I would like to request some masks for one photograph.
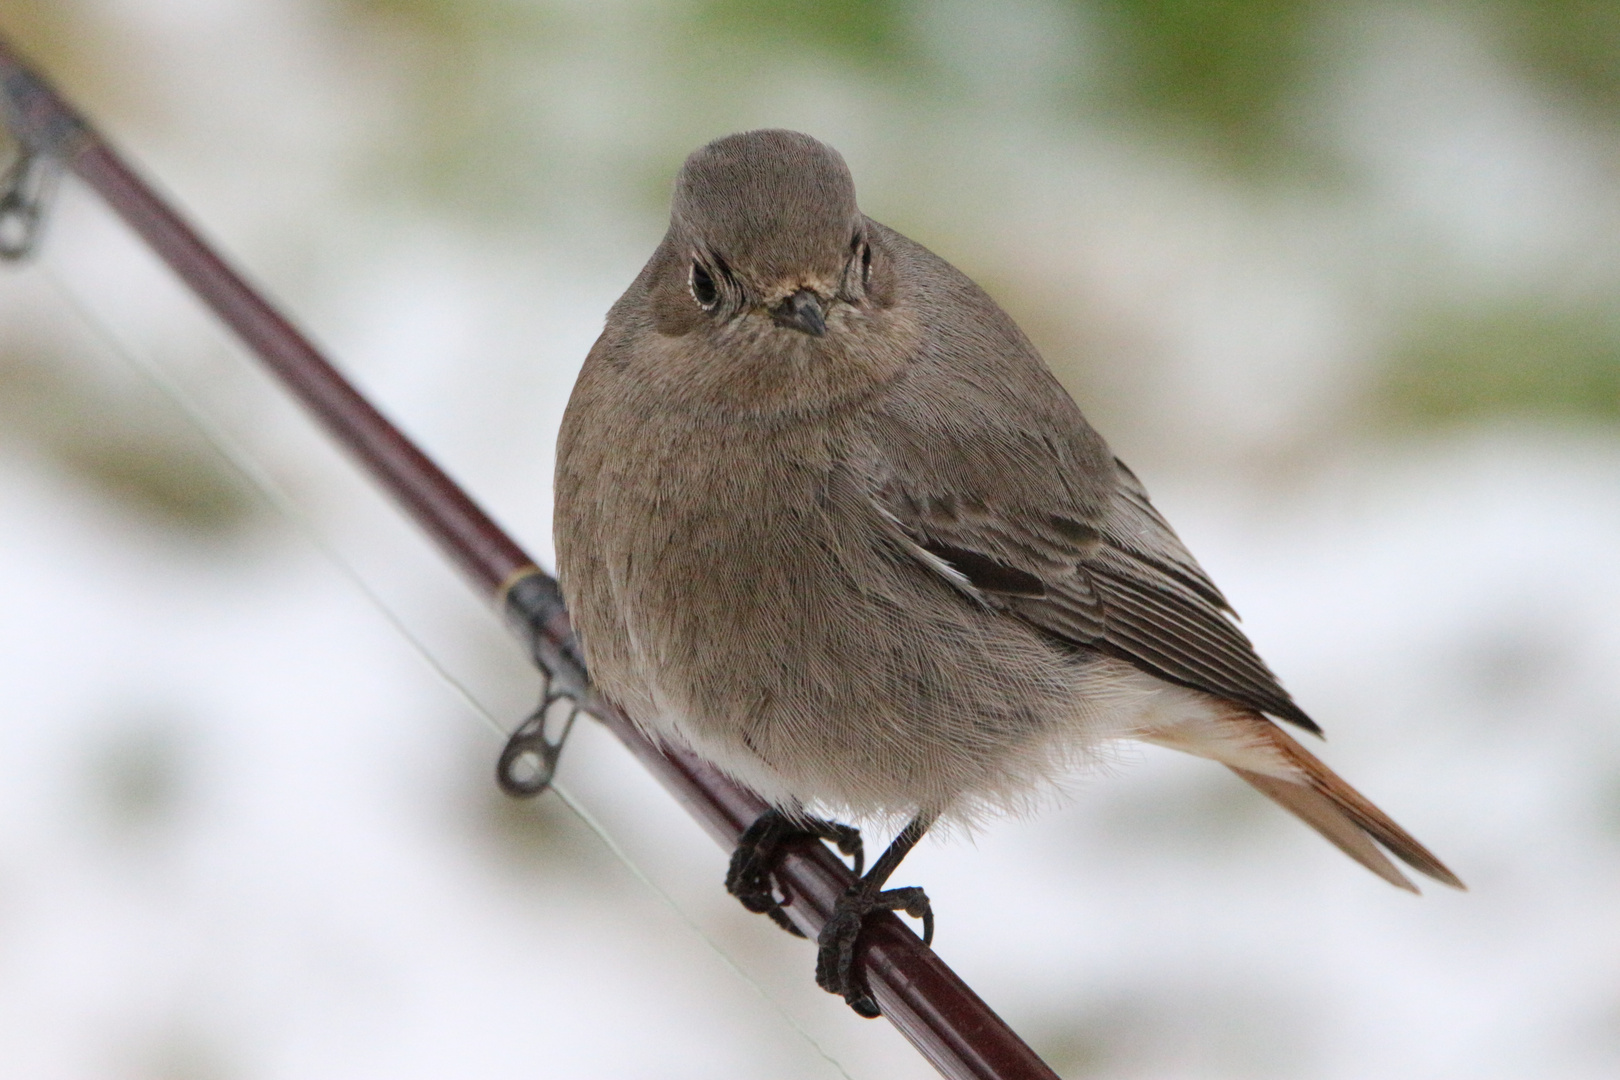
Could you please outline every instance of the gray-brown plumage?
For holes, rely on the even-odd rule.
[[[1005,313],[971,281],[929,251],[860,213],[848,169],[835,151],[797,132],[757,131],[721,139],[692,154],[677,180],[668,235],[609,316],[569,401],[558,446],[556,544],[564,590],[595,681],[642,726],[684,743],[793,813],[802,805],[855,816],[970,817],[1022,803],[1056,775],[1122,738],[1160,743],[1223,762],[1388,881],[1412,888],[1372,841],[1434,879],[1460,884],[1432,855],[1266,718],[1317,730],[1251,648],[1222,596]]]

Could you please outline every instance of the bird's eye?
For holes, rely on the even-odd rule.
[[[706,310],[713,308],[718,301],[718,290],[711,275],[701,263],[694,261],[691,268],[690,279],[690,290],[697,303]]]

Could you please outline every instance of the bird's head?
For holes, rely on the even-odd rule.
[[[675,183],[669,232],[644,274],[655,327],[664,341],[665,375],[680,373],[685,389],[753,411],[773,411],[825,404],[897,374],[915,339],[904,316],[894,311],[895,269],[881,229],[860,213],[849,169],[838,152],[809,136],[785,130],[761,130],[720,138],[689,155]]]

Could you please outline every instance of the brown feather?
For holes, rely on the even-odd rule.
[[[1367,833],[1341,809],[1336,802],[1313,787],[1294,783],[1229,765],[1231,770],[1269,798],[1310,826],[1351,858],[1395,886],[1415,893],[1419,891],[1369,838]]]
[[[1200,694],[1203,706],[1183,712],[1139,733],[1142,740],[1223,763],[1250,784],[1306,823],[1352,858],[1392,884],[1416,892],[1414,885],[1374,846],[1374,841],[1413,869],[1447,885],[1464,890],[1462,882],[1427,849],[1267,717],[1231,701]]]
[[[1464,883],[1419,842],[1285,732],[1262,717],[1254,716],[1254,720],[1266,726],[1271,741],[1305,776],[1312,791],[1328,801],[1341,818],[1353,824],[1409,866],[1429,877],[1454,888],[1466,890]],[[1251,777],[1245,776],[1248,781],[1337,843],[1336,839],[1301,808],[1303,801],[1296,797],[1293,802],[1262,786]]]

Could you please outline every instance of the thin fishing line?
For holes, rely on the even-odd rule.
[[[42,258],[34,266],[110,351],[148,378],[180,411],[222,457],[313,545],[391,626],[441,682],[504,741],[510,734],[496,717],[427,647],[354,566],[321,532],[312,518],[236,439],[213,421],[164,367],[130,345]],[[846,1080],[854,1080],[845,1068],[770,992],[737,964],[730,954],[630,857],[600,822],[558,782],[549,787],[635,879],[657,896],[687,929],[698,937],[728,969],[753,989],[760,999]]]
[[[214,424],[168,372],[124,342],[50,266],[42,261],[37,267],[70,306],[112,352],[153,382],[200,432],[213,448],[313,545],[355,587],[437,675],[474,711],[483,717],[503,739],[509,735],[499,723],[412,633],[400,617],[393,611],[346,557],[327,541],[304,510],[236,440]]]

